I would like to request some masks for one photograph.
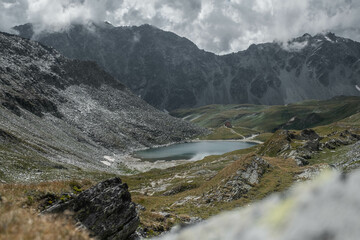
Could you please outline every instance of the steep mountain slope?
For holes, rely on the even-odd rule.
[[[235,77],[231,82],[232,89],[237,89],[238,82],[242,82],[247,86],[249,102],[260,104],[287,104],[309,99],[325,100],[335,96],[343,95],[352,96],[360,96],[360,92],[356,88],[356,84],[359,84],[360,64],[360,43],[351,40],[338,37],[330,33],[313,36],[306,34],[285,44],[273,43],[269,43],[250,46],[248,50],[235,54],[224,56],[229,64],[233,64],[233,68],[238,69],[240,76],[237,77],[243,81],[236,81]]]
[[[203,74],[207,72],[207,66],[201,67],[201,65],[208,62],[207,58],[217,58],[214,54],[201,51],[191,42],[172,33],[162,31],[149,25],[145,25],[138,27],[123,27],[115,28],[108,24],[91,24],[88,26],[74,25],[64,32],[44,33],[33,38],[48,46],[52,46],[66,56],[71,58],[95,61],[107,71],[120,80],[134,92],[152,105],[162,109],[173,109],[182,106],[194,106],[198,101],[197,96],[202,94],[202,89],[206,84],[208,76]],[[28,32],[20,36],[29,37],[32,25],[29,24],[15,28],[22,33]]]
[[[102,162],[104,155],[111,155],[115,153],[122,153],[132,149],[178,141],[201,134],[205,130],[189,123],[172,117],[150,106],[130,92],[127,88],[101,69],[94,63],[66,59],[55,50],[16,36],[0,33],[0,166],[0,177],[11,179],[20,178],[23,174],[30,178],[43,174],[42,179],[51,178],[56,178],[57,173],[62,176],[68,176],[79,170],[73,165],[86,169],[99,170],[106,170],[107,166]],[[116,166],[108,171],[117,171]]]
[[[212,104],[249,103],[270,105],[277,104],[285,104],[310,99],[318,99],[322,100],[341,95],[359,96],[360,92],[356,89],[355,84],[360,85],[360,44],[351,40],[338,37],[330,33],[313,36],[306,34],[287,43],[268,43],[250,46],[247,50],[223,56],[219,56],[199,49],[193,43],[170,32],[166,32],[149,25],[144,25],[137,27],[115,27],[107,23],[97,24],[91,23],[87,25],[73,25],[61,32],[43,32],[34,36],[31,24],[14,27],[23,37],[30,37],[58,50],[66,56],[72,58],[96,61],[100,66],[125,84],[136,94],[155,107],[168,110]]]

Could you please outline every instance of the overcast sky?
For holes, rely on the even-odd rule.
[[[29,22],[35,23],[42,28],[50,28],[66,26],[70,23],[81,23],[89,21],[102,21],[107,20],[116,26],[123,25],[139,25],[147,23],[162,29],[174,32],[181,36],[187,37],[203,49],[217,53],[225,53],[234,52],[245,49],[252,43],[270,42],[274,40],[285,40],[302,35],[306,33],[315,34],[320,32],[331,31],[341,36],[348,37],[360,42],[360,0],[0,0],[0,30],[8,31],[12,26]]]

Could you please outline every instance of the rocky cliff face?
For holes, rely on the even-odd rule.
[[[191,124],[172,117],[152,107],[132,93],[123,85],[92,62],[82,62],[78,60],[70,60],[62,56],[55,50],[34,42],[16,36],[0,33],[0,143],[0,149],[8,154],[10,149],[14,150],[12,157],[3,155],[2,163],[1,176],[16,154],[22,151],[26,156],[30,156],[29,152],[35,152],[43,156],[50,157],[54,161],[82,166],[89,165],[96,168],[103,168],[104,164],[100,162],[104,155],[109,155],[113,152],[125,152],[135,148],[155,145],[178,141],[201,134],[204,130]]]
[[[136,27],[115,27],[109,24],[92,24],[86,25],[73,25],[62,32],[44,32],[34,36],[31,24],[15,27],[19,32],[21,36],[30,37],[58,50],[66,56],[72,58],[95,61],[104,69],[127,86],[136,94],[149,103],[157,108],[170,110],[216,103],[223,104],[233,103],[278,104],[285,104],[308,99],[327,99],[339,95],[360,95],[355,86],[360,84],[360,43],[338,37],[330,33],[313,36],[306,34],[287,43],[268,43],[250,46],[247,50],[223,56],[219,56],[199,49],[193,43],[170,32],[166,32],[148,25]]]

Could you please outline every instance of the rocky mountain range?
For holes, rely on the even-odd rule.
[[[360,43],[336,36],[331,33],[312,35],[306,34],[285,43],[276,42],[252,45],[245,51],[220,56],[200,49],[188,39],[180,37],[173,33],[164,31],[149,25],[144,25],[136,27],[115,27],[108,23],[90,23],[86,25],[72,25],[60,32],[44,31],[34,34],[33,26],[29,24],[15,27],[21,36],[34,39],[48,46],[53,47],[69,58],[95,61],[105,70],[128,87],[136,94],[153,106],[161,110],[169,110],[212,104],[224,104],[249,103],[270,105],[291,103],[309,99],[325,100],[339,95],[360,96],[360,92],[356,89],[356,85],[360,85]]]
[[[122,84],[92,62],[85,62],[77,60],[69,60],[53,49],[14,35],[0,33],[0,160],[0,177],[20,178],[23,173],[31,177],[43,174],[55,176],[52,170],[67,170],[69,165],[72,170],[74,166],[89,169],[104,169],[108,167],[100,160],[104,160],[104,155],[111,155],[115,153],[123,153],[134,149],[180,141],[203,133],[204,129],[168,115],[151,106],[133,94]]]

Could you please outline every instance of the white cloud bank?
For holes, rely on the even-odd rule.
[[[313,34],[326,31],[331,31],[342,36],[360,40],[360,0],[354,0],[208,0],[97,0],[0,0],[0,30],[8,31],[12,26],[29,22],[35,23],[40,29],[66,26],[71,23],[84,23],[90,21],[108,21],[115,25],[140,25],[146,23],[153,25],[165,30],[172,31],[193,41],[201,48],[218,53],[226,53],[246,49],[250,44],[278,40],[285,40],[308,33]]]

